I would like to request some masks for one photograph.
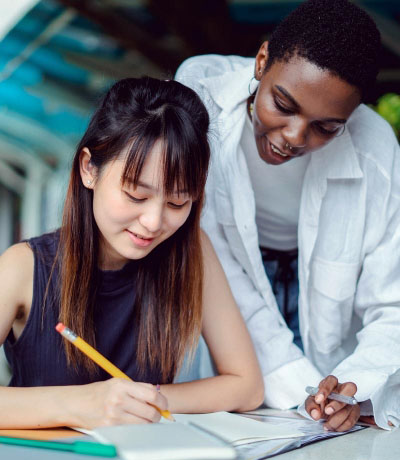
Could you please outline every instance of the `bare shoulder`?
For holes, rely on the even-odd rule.
[[[210,239],[207,234],[204,230],[201,230],[200,235],[203,257],[212,256],[212,255],[216,257],[215,251],[212,244]]]
[[[225,274],[212,243],[210,239],[206,233],[202,229],[201,234],[201,242],[203,259],[204,275],[205,287],[206,289],[213,285],[221,285],[221,282],[226,283]]]
[[[23,243],[18,243],[8,248],[0,257],[0,270],[13,270],[17,269],[19,272],[33,270],[33,265],[34,259],[32,251],[27,242],[21,242]]]
[[[12,303],[23,304],[26,298],[26,293],[31,290],[33,281],[34,261],[33,252],[27,243],[18,243],[7,249],[0,257],[0,288],[3,300]]]

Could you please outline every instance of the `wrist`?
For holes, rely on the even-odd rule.
[[[58,426],[83,427],[84,425],[82,417],[82,414],[85,410],[84,395],[87,385],[72,385],[70,386],[57,387],[58,391],[54,394],[53,404],[56,409],[57,422]]]

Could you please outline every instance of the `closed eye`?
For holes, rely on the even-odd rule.
[[[276,98],[273,99],[274,103],[274,104],[277,110],[285,114],[293,114],[294,112],[294,110],[290,108],[286,107]]]
[[[344,124],[338,125],[340,126],[336,126],[329,128],[325,127],[319,124],[315,123],[314,126],[317,131],[322,134],[325,135],[329,136],[330,135],[336,134],[340,131],[344,129]]]
[[[133,201],[135,203],[141,203],[145,201],[146,199],[147,198],[140,199],[133,196],[126,192],[124,192],[126,196],[127,196],[129,200]]]
[[[168,202],[168,205],[173,208],[176,209],[180,209],[184,207],[187,203],[188,202],[186,202],[182,204],[177,204],[172,202]]]

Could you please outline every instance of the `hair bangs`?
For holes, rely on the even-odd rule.
[[[121,179],[123,184],[128,183],[136,186],[146,159],[150,154],[157,141],[161,142],[163,166],[163,174],[162,183],[164,191],[167,195],[176,194],[188,194],[193,200],[197,200],[203,192],[208,166],[208,157],[202,149],[209,149],[207,139],[198,132],[185,111],[166,105],[154,114],[151,121],[144,125],[142,130],[131,141],[126,155],[124,172]]]
[[[145,125],[143,127],[142,133],[134,137],[131,141],[125,159],[125,167],[121,178],[122,184],[130,183],[136,186],[139,180],[140,175],[147,157],[148,157],[157,141],[160,137],[162,126],[158,119],[153,122]]]
[[[163,142],[164,158],[164,169],[163,173],[164,177],[163,183],[166,194],[179,193],[185,193],[192,197],[193,200],[197,200],[203,192],[207,168],[207,163],[204,162],[205,153],[200,150],[208,147],[208,143],[202,139],[194,125],[188,122],[186,111],[168,110],[167,107],[164,113],[165,117],[162,142]]]

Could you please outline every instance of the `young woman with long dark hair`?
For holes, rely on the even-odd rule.
[[[193,91],[179,83],[145,78],[120,80],[109,90],[93,117],[75,153],[65,204],[62,224],[59,230],[12,246],[0,257],[0,341],[4,346],[12,371],[11,386],[0,388],[1,427],[16,428],[59,426],[79,426],[88,428],[100,425],[157,421],[161,417],[152,405],[175,412],[206,412],[218,410],[249,410],[262,402],[263,382],[251,341],[210,242],[200,229],[199,223],[209,160],[208,128],[209,120],[205,107]],[[214,358],[219,375],[213,378],[189,383],[171,384],[186,355],[196,344],[201,332]],[[53,329],[59,320],[96,348],[131,378],[133,382],[110,377]]]

